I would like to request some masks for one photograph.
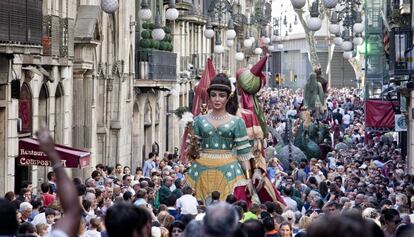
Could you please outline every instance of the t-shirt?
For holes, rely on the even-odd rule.
[[[184,215],[188,214],[195,215],[199,212],[197,210],[198,204],[197,199],[191,195],[187,194],[184,195],[177,199],[176,204],[176,208],[181,210],[181,214]]]
[[[45,206],[49,206],[49,204],[53,203],[55,199],[55,196],[52,195],[48,193],[44,193],[42,196],[43,201],[43,205]]]
[[[46,237],[69,237],[69,235],[64,232],[63,231],[58,229],[54,229],[54,230],[46,235]]]
[[[351,116],[349,114],[345,114],[343,117],[343,124],[349,125],[351,121]]]

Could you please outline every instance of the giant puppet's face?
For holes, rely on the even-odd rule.
[[[228,97],[228,93],[224,91],[215,90],[211,90],[209,96],[211,105],[213,110],[221,110],[226,107]]]

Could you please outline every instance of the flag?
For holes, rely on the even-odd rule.
[[[214,66],[211,58],[208,58],[201,79],[198,84],[195,88],[195,95],[193,101],[192,114],[193,112],[194,117],[200,114],[201,110],[201,105],[203,104],[207,104],[208,100],[208,97],[207,90],[209,86],[212,79],[214,78],[215,74]]]
[[[207,90],[209,86],[212,79],[214,78],[215,74],[214,66],[211,58],[208,58],[201,78],[198,84],[195,88],[194,92],[195,94],[193,100],[192,113],[195,117],[201,113],[201,105],[203,104],[207,104],[208,102],[208,95]],[[182,138],[181,149],[181,160],[183,163],[187,163],[187,154],[186,149],[187,145],[188,133],[187,129],[186,129],[183,134]]]

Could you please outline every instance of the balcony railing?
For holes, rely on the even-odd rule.
[[[143,49],[141,48],[136,51],[136,63],[137,79],[158,80],[177,80],[177,72],[176,63],[177,57],[176,53],[175,53],[153,49]]]
[[[413,59],[414,55],[414,50],[412,46],[412,30],[409,28],[401,28],[397,27],[391,29],[390,36],[390,53],[389,68],[390,76],[409,75],[414,74],[414,63]]]

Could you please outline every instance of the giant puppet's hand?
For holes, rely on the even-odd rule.
[[[253,183],[256,184],[257,182],[256,189],[258,191],[259,191],[263,188],[264,184],[263,173],[261,169],[259,168],[255,168],[257,169],[254,169],[253,175],[252,179],[253,177]]]

